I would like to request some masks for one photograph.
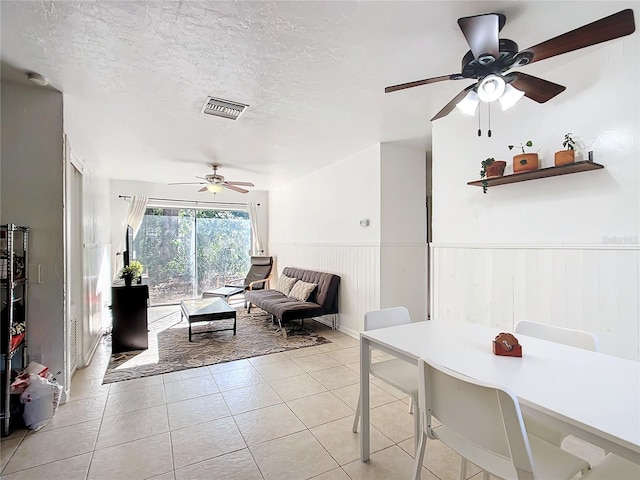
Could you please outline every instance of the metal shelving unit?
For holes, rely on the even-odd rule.
[[[28,286],[28,255],[29,227],[8,224],[0,226],[0,271],[2,335],[2,398],[0,416],[2,437],[10,434],[11,400],[10,388],[11,380],[11,372],[15,362],[16,355],[20,354],[20,369],[25,369],[27,360],[27,340],[26,333]]]

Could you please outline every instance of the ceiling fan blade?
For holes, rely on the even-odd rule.
[[[226,183],[224,186],[229,189],[240,193],[248,193],[248,190]]]
[[[533,57],[530,63],[590,46],[632,34],[635,30],[634,15],[632,9],[627,9],[578,28],[529,48],[523,51],[533,53]]]
[[[228,185],[245,186],[253,187],[255,186],[253,183],[249,182],[244,182],[230,181],[226,181],[227,186]]]
[[[385,88],[385,93],[389,93],[400,90],[414,87],[447,80],[457,80],[465,78],[460,74],[450,74],[452,75],[447,75],[420,80],[391,86]]]
[[[207,187],[202,187],[202,188],[197,191],[199,192],[204,192],[208,190]]]
[[[524,92],[527,97],[539,103],[544,103],[564,91],[566,87],[540,78],[519,72],[515,72],[516,79],[510,84],[515,88]]]
[[[475,58],[479,60],[482,55],[490,54],[495,59],[499,58],[499,32],[506,21],[505,15],[501,14],[492,13],[487,14],[458,18],[458,24],[464,35],[468,43]]]
[[[430,120],[433,121],[443,117],[449,114],[455,108],[457,103],[461,101],[467,94],[476,84],[472,84],[465,88],[444,107]]]

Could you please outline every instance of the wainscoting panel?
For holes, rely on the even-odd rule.
[[[381,258],[380,304],[380,308],[385,308],[399,306],[406,306],[410,313],[412,321],[422,321],[427,319],[427,289],[426,264],[427,245],[423,243],[407,244],[384,243],[381,247]]]
[[[351,244],[311,243],[269,243],[269,254],[274,256],[275,268],[279,274],[284,267],[289,266],[337,274],[341,277],[339,296],[338,328],[346,333],[355,336],[362,330],[364,312],[379,308],[380,302],[379,294],[380,276],[379,260],[380,256],[380,247],[376,244]]]
[[[511,332],[520,319],[590,331],[599,337],[601,352],[629,359],[640,360],[640,245],[515,246],[441,245],[432,244],[433,278],[432,319],[457,319],[494,326]]]

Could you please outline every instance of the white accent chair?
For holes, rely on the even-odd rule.
[[[640,464],[629,461],[613,454],[608,454],[601,462],[596,465],[579,480],[636,480],[640,479]]]
[[[427,359],[420,359],[418,364],[419,394],[419,409],[423,416],[422,422],[423,428],[415,458],[413,480],[419,480],[426,448],[429,440],[438,439],[463,457],[460,479],[466,479],[467,460],[484,470],[483,478],[488,480],[489,474],[505,480],[568,480],[578,473],[587,471],[589,463],[568,453],[557,447],[527,433],[518,401],[514,394],[499,387],[472,379],[438,365]],[[432,428],[432,415],[442,425]]]
[[[416,366],[400,359],[390,359],[371,364],[370,371],[371,375],[398,389],[411,397],[410,412],[413,405],[415,444],[417,448],[417,441],[420,430],[420,416],[417,408],[418,388]],[[411,323],[410,315],[406,307],[393,307],[364,313],[364,331],[402,325]],[[359,397],[353,425],[353,432],[357,434],[361,411],[361,398]]]
[[[598,351],[599,342],[597,336],[589,332],[556,326],[542,324],[529,321],[519,321],[515,327],[515,333],[529,336],[582,349],[593,351]],[[560,446],[567,434],[544,425],[525,415],[525,423],[529,432],[555,445]]]

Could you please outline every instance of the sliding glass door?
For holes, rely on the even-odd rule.
[[[134,258],[141,262],[149,276],[150,300],[152,305],[177,303],[184,299],[200,297],[203,291],[243,280],[250,266],[251,230],[248,212],[221,210],[200,210],[184,208],[167,208],[155,207],[148,208],[134,243]]]

